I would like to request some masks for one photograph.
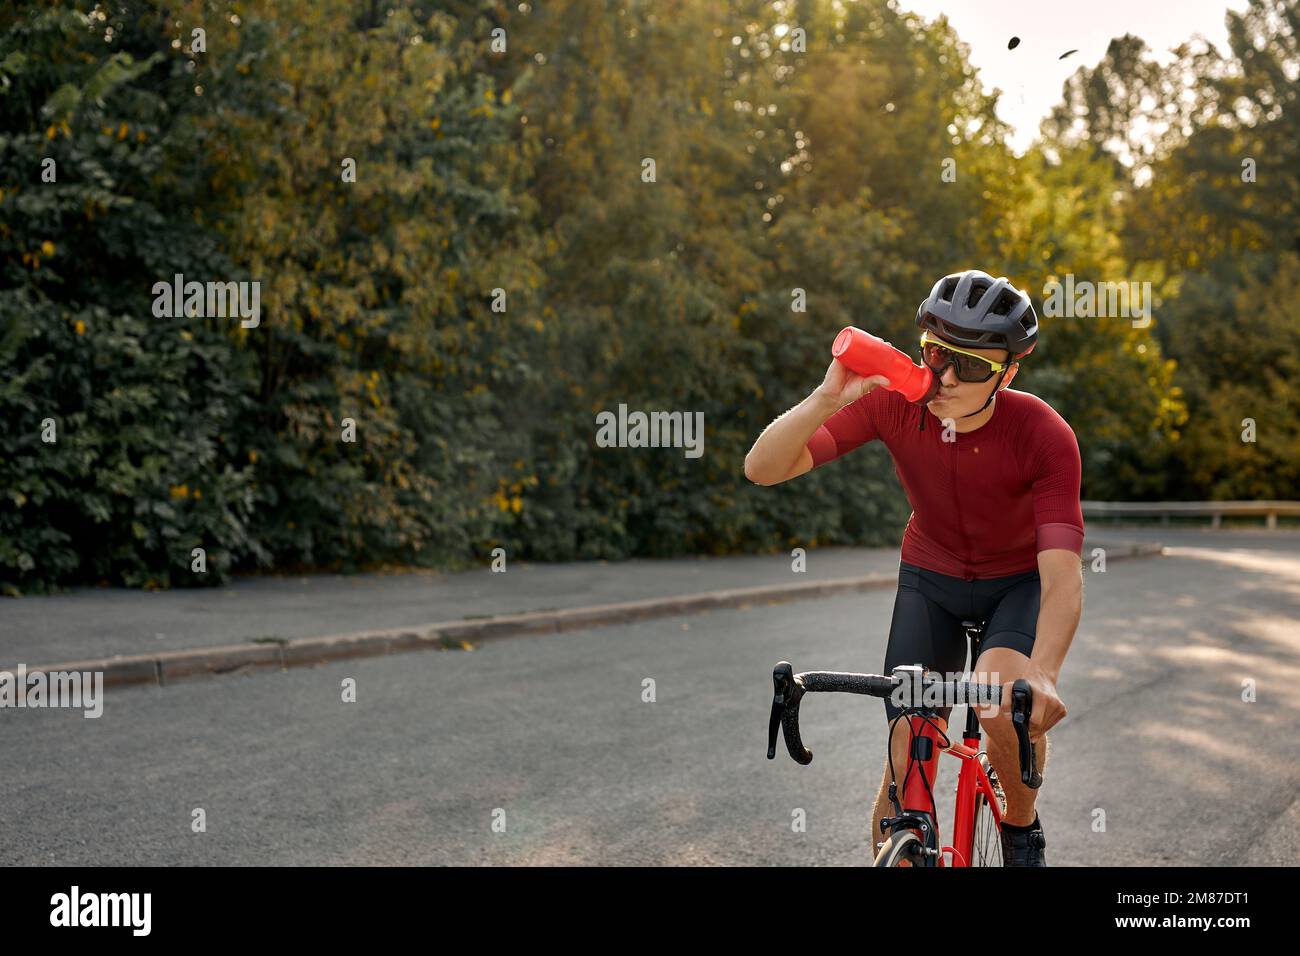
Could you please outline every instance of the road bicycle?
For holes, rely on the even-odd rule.
[[[979,749],[981,735],[976,706],[1003,703],[1003,685],[946,680],[918,665],[895,666],[890,676],[819,671],[795,674],[790,663],[782,660],[773,671],[774,697],[769,727],[768,758],[775,759],[777,728],[781,727],[788,752],[797,763],[808,765],[813,753],[803,745],[799,723],[799,705],[805,693],[842,692],[891,699],[903,710],[890,724],[891,781],[887,792],[895,813],[881,820],[881,832],[889,834],[875,857],[874,866],[944,866],[945,855],[950,866],[1002,866],[1000,833],[1004,811],[1004,795],[986,753]],[[1011,687],[1011,720],[1017,736],[1021,781],[1036,790],[1042,781],[1029,731],[1033,692],[1027,680],[1019,679]],[[933,788],[940,751],[961,759],[954,811],[954,837],[951,845],[941,845]],[[968,704],[962,743],[953,743],[934,721],[940,705]],[[900,795],[892,763],[893,730],[905,717],[910,731],[909,759]],[[985,621],[962,621],[970,647],[970,661],[978,660]]]

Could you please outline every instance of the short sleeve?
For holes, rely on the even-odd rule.
[[[1082,555],[1084,529],[1080,500],[1081,478],[1081,458],[1076,438],[1066,421],[1053,413],[1043,424],[1031,446],[1029,462],[1029,475],[1036,530],[1036,550],[1064,549]]]
[[[879,437],[874,409],[887,389],[877,388],[871,392],[840,409],[829,417],[810,438],[806,446],[811,453],[814,468],[843,455],[863,444]]]

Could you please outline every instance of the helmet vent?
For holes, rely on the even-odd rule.
[[[981,281],[972,283],[966,304],[968,308],[975,307],[985,293],[990,287],[988,283]]]
[[[958,277],[953,276],[947,279],[944,283],[940,291],[940,298],[944,301],[952,301],[958,282]]]
[[[1005,290],[999,295],[998,299],[990,311],[995,314],[1002,315],[1011,315],[1017,305],[1022,301],[1019,296],[1010,290]]]

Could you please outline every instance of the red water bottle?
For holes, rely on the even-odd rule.
[[[937,392],[942,384],[928,366],[916,366],[907,355],[883,340],[851,325],[843,329],[834,340],[832,355],[853,372],[861,376],[883,375],[890,380],[887,388],[898,391],[912,403],[927,403]]]

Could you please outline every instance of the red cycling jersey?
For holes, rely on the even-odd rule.
[[[879,387],[831,415],[807,443],[815,468],[877,437],[886,445],[913,511],[904,534],[900,559],[928,570],[969,580],[1011,575],[1037,569],[1037,551],[1062,548],[1081,555],[1084,532],[1080,503],[1081,461],[1076,436],[1062,417],[1044,401],[1029,393],[1004,388],[997,396],[992,417],[975,431],[950,434],[952,441],[943,441],[944,427],[920,428],[923,417],[934,413],[907,401],[900,393]]]

